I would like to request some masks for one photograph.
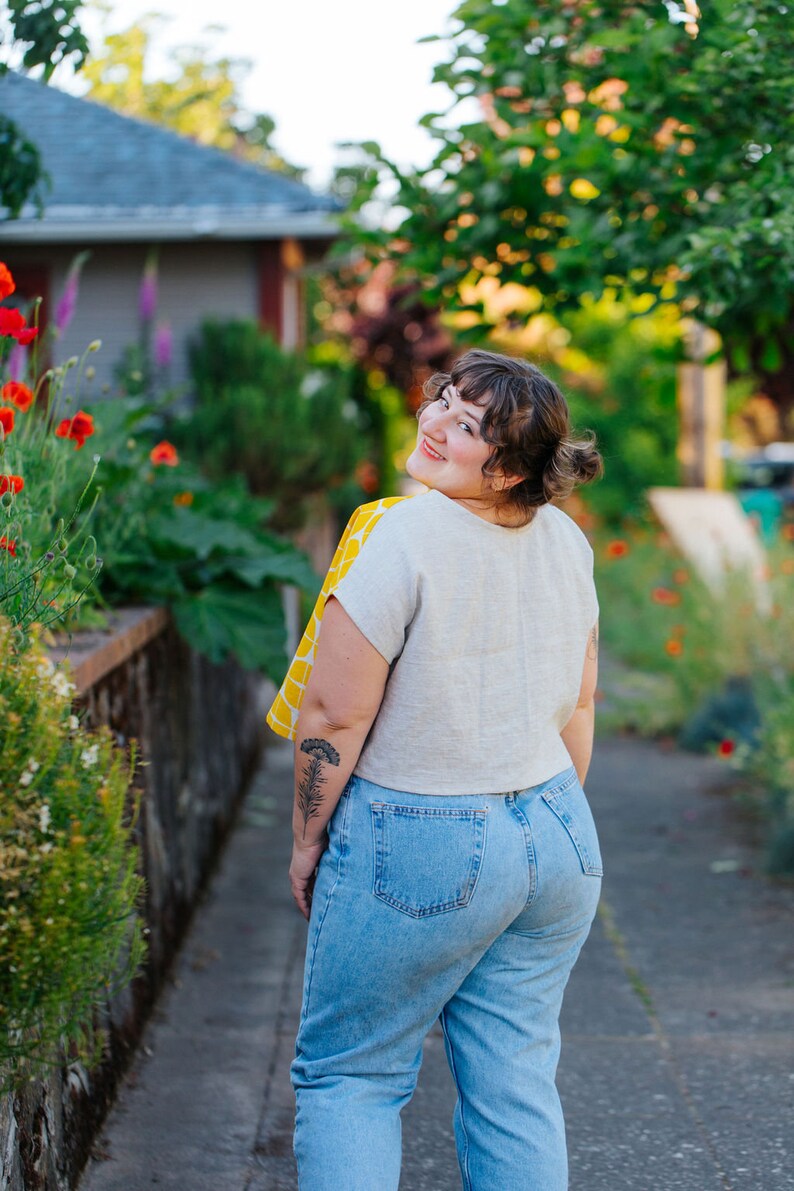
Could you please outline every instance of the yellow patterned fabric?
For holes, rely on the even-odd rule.
[[[325,604],[335,587],[347,573],[367,537],[385,511],[407,497],[390,497],[360,506],[352,515],[342,535],[311,617],[283,683],[267,715],[267,723],[275,733],[289,739],[295,740],[297,720],[314,659]]]

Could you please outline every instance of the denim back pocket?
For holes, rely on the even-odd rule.
[[[585,874],[603,877],[603,867],[596,827],[585,793],[577,779],[572,779],[562,787],[556,788],[542,794],[542,798],[565,827],[578,853],[582,868]]]
[[[481,866],[485,843],[487,809],[467,809],[408,806],[374,802],[371,807],[374,845],[374,893],[380,899],[406,914],[418,919],[467,906],[474,892]]]

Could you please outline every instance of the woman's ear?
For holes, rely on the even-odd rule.
[[[509,473],[502,472],[498,476],[494,477],[494,486],[497,491],[504,492],[508,491],[522,481],[523,477]]]

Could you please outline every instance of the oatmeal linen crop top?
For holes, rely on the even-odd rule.
[[[332,592],[359,629],[391,666],[382,704],[354,771],[362,777],[392,789],[430,795],[468,795],[525,789],[553,776],[573,763],[559,735],[577,704],[590,630],[599,617],[593,577],[593,551],[575,522],[553,505],[542,506],[528,526],[510,529],[484,520],[435,490],[397,503],[381,516],[347,573]]]

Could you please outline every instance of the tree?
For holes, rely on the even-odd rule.
[[[181,46],[171,51],[171,77],[152,79],[148,68],[153,42],[153,27],[166,18],[152,13],[120,33],[107,35],[98,54],[90,57],[81,75],[88,83],[87,97],[114,108],[126,115],[158,123],[199,142],[231,152],[258,165],[300,179],[305,172],[282,158],[270,143],[276,124],[269,115],[249,113],[241,101],[240,86],[251,64],[241,59],[213,56],[208,44]],[[207,37],[220,31],[216,26],[204,30]]]
[[[88,46],[78,24],[78,11],[82,0],[9,0],[0,10],[0,76],[12,68],[24,73],[36,73],[47,83],[59,64],[70,60],[75,69],[79,69],[86,57]],[[0,113],[0,209],[0,218],[16,218],[27,200],[35,199],[40,205],[45,182],[39,152],[27,132],[5,116]]]
[[[396,203],[407,211],[396,233],[360,233],[400,256],[404,269],[425,281],[428,299],[465,306],[460,287],[488,275],[536,289],[547,309],[565,310],[609,290],[648,294],[648,304],[673,298],[689,313],[719,331],[735,371],[754,371],[782,413],[794,409],[794,191],[790,184],[794,155],[794,80],[791,33],[794,5],[776,0],[709,0],[700,14],[693,0],[466,0],[457,9],[447,59],[436,68],[433,80],[447,84],[453,101],[449,112],[429,114],[423,121],[440,143],[430,168],[403,174],[380,159],[399,186]]]

